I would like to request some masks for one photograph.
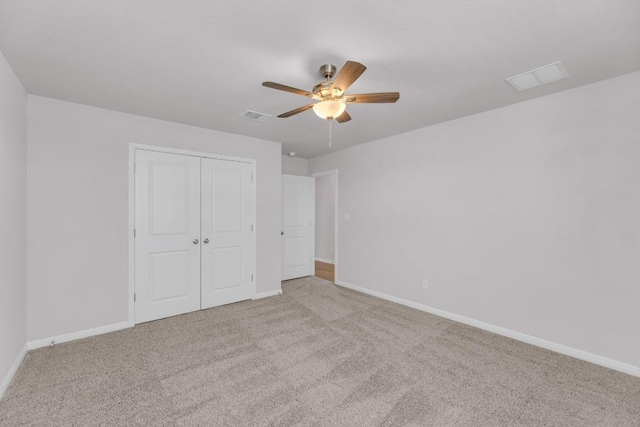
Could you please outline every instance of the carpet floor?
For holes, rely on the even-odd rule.
[[[29,352],[0,405],[0,426],[40,425],[45,426],[289,426],[640,426],[640,379],[337,286],[314,276],[283,283],[283,295],[225,306],[138,325],[132,328]]]

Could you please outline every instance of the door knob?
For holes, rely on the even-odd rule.
[[[198,239],[194,239],[193,242],[193,244],[198,244],[199,242],[199,240]]]
[[[281,231],[281,235],[284,235],[284,231]]]
[[[209,244],[209,239],[207,238],[206,237],[203,241],[203,243],[207,244],[208,242]]]

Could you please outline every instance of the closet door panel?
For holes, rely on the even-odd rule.
[[[253,279],[254,251],[253,223],[254,217],[254,186],[252,180],[253,166],[249,163],[202,158],[202,165],[202,277],[202,309],[253,298],[254,292]]]
[[[193,311],[200,309],[200,158],[192,156],[137,150],[135,154],[135,230],[135,324]]]

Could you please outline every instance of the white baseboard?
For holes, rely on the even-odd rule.
[[[337,285],[367,294],[445,318],[510,338],[540,347],[565,355],[638,377],[640,377],[640,367],[635,366],[612,359],[577,349],[522,333],[484,322],[435,308],[354,285],[341,281],[336,281]]]
[[[335,264],[335,262],[336,261],[332,260],[321,258],[316,257],[315,260],[316,261],[317,261],[330,264]]]
[[[282,295],[282,289],[275,289],[277,290],[265,291],[267,292],[256,293],[253,299],[254,300],[265,298],[278,295]]]
[[[0,385],[0,400],[2,399],[6,391],[9,387],[23,360],[28,350],[26,343],[17,356],[13,364]]]
[[[129,322],[125,321],[109,325],[61,335],[38,340],[30,341],[27,344],[28,349],[31,350],[48,346],[52,343],[57,344],[61,343],[89,337],[106,333],[128,328],[130,327]]]

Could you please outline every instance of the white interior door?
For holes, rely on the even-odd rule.
[[[202,309],[253,298],[254,293],[253,279],[254,253],[254,186],[252,182],[253,165],[249,163],[202,158],[202,217],[201,221],[202,233]]]
[[[315,185],[314,178],[310,177],[287,175],[282,175],[282,280],[287,280],[295,278],[313,275],[315,270],[314,257],[314,225],[315,203]]]
[[[200,157],[136,150],[135,157],[135,324],[200,309]]]

